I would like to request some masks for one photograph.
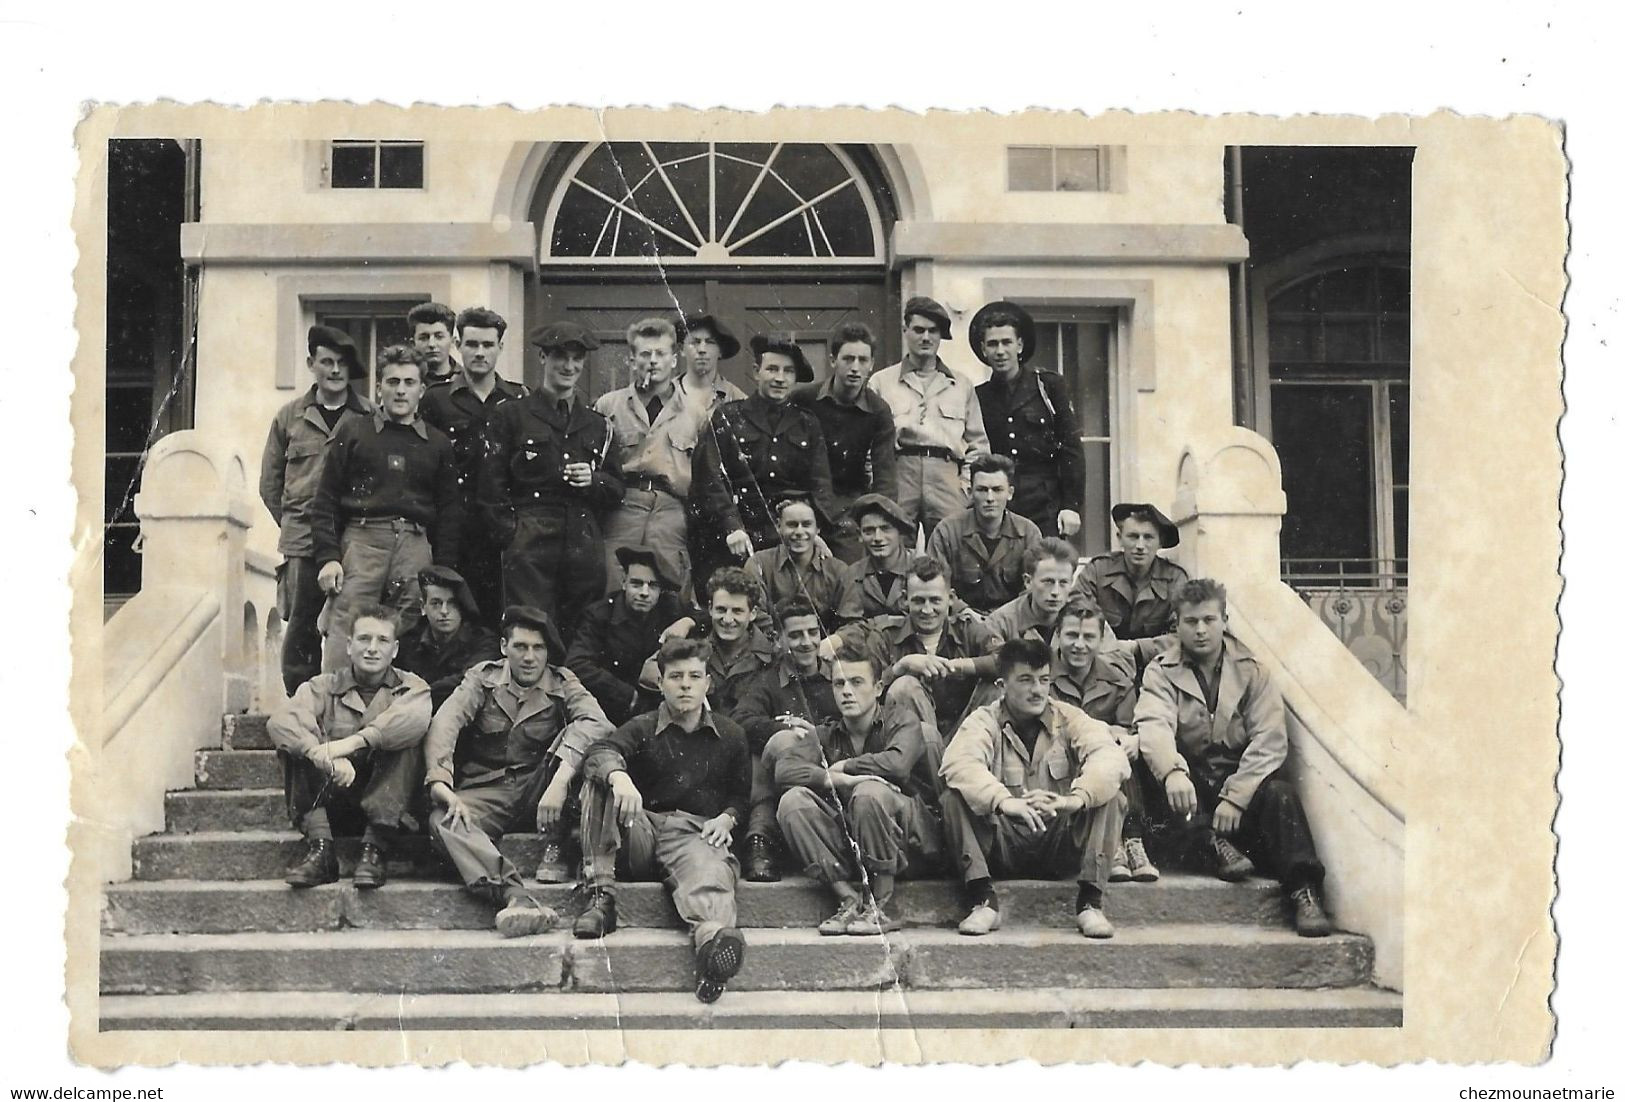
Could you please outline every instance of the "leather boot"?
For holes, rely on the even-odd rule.
[[[361,847],[359,859],[353,874],[353,883],[357,889],[372,889],[386,884],[385,855],[379,844],[364,842]]]
[[[747,838],[744,877],[747,881],[761,883],[776,882],[781,879],[775,863],[772,846],[768,839],[760,834],[753,834]]]
[[[309,887],[336,882],[340,877],[335,843],[329,838],[308,839],[307,851],[300,862],[287,870],[285,883],[297,888]]]
[[[543,835],[540,840],[542,844],[542,851],[535,873],[535,880],[540,883],[549,884],[569,883],[575,879],[566,860],[562,841],[558,835]]]
[[[1294,907],[1294,924],[1297,934],[1302,937],[1323,937],[1332,933],[1332,927],[1323,905],[1318,886],[1306,884],[1291,892],[1290,897]]]
[[[600,939],[617,929],[616,905],[614,896],[606,890],[598,889],[592,892],[586,908],[576,919],[573,925],[573,935],[580,939]]]

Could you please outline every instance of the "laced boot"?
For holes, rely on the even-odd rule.
[[[1316,885],[1306,884],[1290,892],[1290,898],[1294,907],[1294,928],[1300,937],[1325,937],[1333,931],[1320,896],[1320,890]]]
[[[1156,882],[1160,877],[1160,871],[1150,860],[1146,852],[1143,839],[1138,837],[1125,840],[1124,849],[1131,880],[1138,882]]]
[[[741,933],[736,928],[725,928],[701,948],[699,953],[696,998],[703,1003],[713,1003],[722,995],[726,984],[738,971],[742,965],[745,947]]]
[[[336,882],[339,878],[339,869],[336,848],[332,838],[314,838],[308,840],[307,851],[299,863],[288,869],[284,881],[292,887],[301,888]]]
[[[381,846],[373,842],[364,842],[361,847],[360,854],[353,876],[353,883],[357,889],[372,889],[385,885],[387,878],[385,867],[386,856]]]
[[[616,904],[614,896],[606,890],[596,888],[590,894],[586,908],[576,919],[573,925],[573,935],[580,939],[599,939],[614,931],[617,926]]]
[[[1130,867],[1125,844],[1120,844],[1117,849],[1113,858],[1108,879],[1112,883],[1126,882],[1132,880],[1132,871]]]
[[[556,833],[541,836],[542,850],[535,874],[535,881],[546,884],[570,883],[574,878],[566,858],[562,839]]]
[[[558,916],[552,909],[541,905],[527,893],[514,887],[506,891],[504,905],[496,915],[494,924],[497,931],[504,939],[534,935],[550,929],[556,924]]]
[[[1212,837],[1212,849],[1216,864],[1215,873],[1219,879],[1230,882],[1242,881],[1254,873],[1255,869],[1253,862],[1225,837],[1214,833]]]
[[[747,838],[744,877],[747,881],[760,883],[778,882],[781,878],[776,866],[772,845],[763,834],[753,834]]]

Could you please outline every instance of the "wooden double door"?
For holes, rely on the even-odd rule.
[[[748,344],[751,335],[771,330],[792,332],[821,379],[827,372],[827,339],[841,324],[864,321],[878,335],[877,368],[900,357],[897,306],[884,273],[844,276],[729,273],[708,277],[650,270],[579,278],[546,273],[532,286],[529,314],[532,325],[567,319],[580,323],[598,336],[602,346],[591,355],[585,389],[588,400],[629,383],[625,330],[637,320],[652,315],[674,319],[680,314],[712,313],[740,339],[742,352],[722,365],[722,373],[748,393],[753,390],[752,365]],[[526,379],[536,382],[535,351],[527,349]]]

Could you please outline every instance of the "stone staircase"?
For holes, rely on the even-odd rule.
[[[303,845],[285,820],[279,768],[259,715],[224,720],[222,749],[197,753],[197,788],[167,794],[165,831],[135,844],[133,880],[106,886],[102,915],[101,1030],[171,1029],[442,1029],[1376,1027],[1401,1025],[1401,996],[1371,986],[1371,943],[1360,935],[1296,938],[1274,882],[1230,883],[1169,873],[1157,885],[1114,885],[1107,902],[1118,936],[1090,942],[1072,928],[1073,885],[1026,881],[1000,885],[1006,926],[987,938],[961,938],[952,927],[963,911],[955,884],[938,881],[903,882],[896,902],[907,929],[886,938],[821,938],[812,927],[829,909],[827,895],[806,879],[739,886],[739,912],[748,947],[744,968],[712,1007],[694,1000],[693,952],[663,889],[654,883],[622,886],[619,931],[603,942],[575,941],[566,930],[506,941],[490,929],[491,911],[452,882],[413,871],[434,866],[423,838],[401,848],[388,886],[360,893],[348,882],[294,892],[280,878]],[[583,900],[569,886],[542,886],[538,895],[566,916],[579,910]],[[539,853],[534,836],[514,835],[503,846],[522,869],[533,868]],[[340,842],[346,876],[358,845]]]

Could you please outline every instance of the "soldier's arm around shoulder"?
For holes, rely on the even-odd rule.
[[[432,708],[430,687],[420,676],[400,670],[401,683],[389,690],[393,699],[389,706],[374,719],[370,725],[358,732],[370,748],[385,751],[401,750],[417,744],[425,738],[431,722]]]
[[[424,752],[426,768],[425,785],[431,785],[438,781],[449,786],[453,784],[454,755],[459,735],[477,716],[486,699],[488,688],[486,672],[497,663],[484,663],[470,668],[449,698],[433,713],[425,742]]]
[[[1258,786],[1285,763],[1290,751],[1284,702],[1279,690],[1262,664],[1254,658],[1245,658],[1237,664],[1250,675],[1237,709],[1249,739],[1236,770],[1220,789],[1219,797],[1244,809],[1248,806]]]

